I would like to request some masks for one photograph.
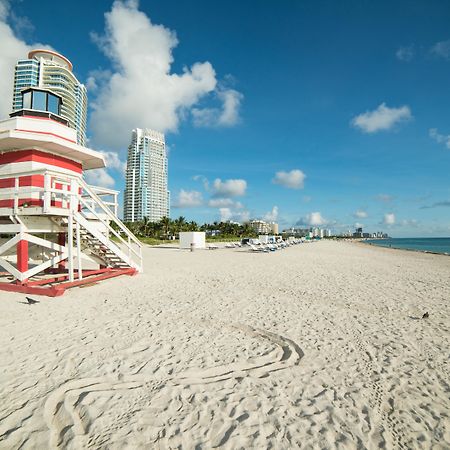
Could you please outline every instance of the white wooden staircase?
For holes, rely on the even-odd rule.
[[[10,215],[10,225],[2,224],[4,231],[16,233],[15,237],[0,245],[0,262],[16,280],[14,291],[33,292],[32,286],[51,286],[57,292],[56,282],[64,285],[60,290],[70,287],[123,274],[131,275],[143,271],[142,256],[142,244],[121,221],[116,215],[117,205],[103,201],[101,195],[102,189],[89,186],[81,177],[61,178],[46,170],[44,187],[32,187],[34,195],[38,194],[42,207],[19,207],[20,195],[31,195],[23,189],[15,189],[10,195],[17,197]],[[24,242],[31,251],[30,255],[33,266],[19,271],[18,262],[14,261],[14,248],[19,241]],[[51,278],[48,273],[61,273],[56,270],[64,268],[61,275]],[[2,289],[9,290],[8,286],[1,283]],[[55,204],[62,205],[56,209]],[[23,286],[18,289],[17,284]]]

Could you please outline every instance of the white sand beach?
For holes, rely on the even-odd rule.
[[[144,248],[145,273],[134,277],[121,277],[84,288],[71,289],[59,298],[36,297],[41,302],[31,306],[24,303],[24,295],[0,292],[0,448],[137,449],[211,449],[294,449],[450,449],[450,257],[378,248],[361,244],[324,241],[312,244],[304,244],[267,254],[251,253],[242,249],[199,250],[192,253],[171,248]],[[428,310],[429,319],[419,319]]]

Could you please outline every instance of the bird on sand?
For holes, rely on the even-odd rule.
[[[427,312],[423,314],[422,319],[425,319],[429,317],[429,313]]]
[[[38,303],[40,302],[29,297],[26,297],[26,299],[29,305],[32,305]]]

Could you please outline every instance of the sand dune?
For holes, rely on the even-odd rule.
[[[136,448],[237,449],[241,448],[440,449],[450,448],[450,379],[449,375],[450,295],[450,257],[392,250],[348,243],[322,242],[298,246],[268,254],[253,254],[240,249],[187,252],[171,249],[145,248],[146,271],[142,276],[117,278],[88,288],[69,290],[63,298],[41,298],[39,305],[24,305],[20,294],[0,293],[0,448],[132,449]],[[419,319],[426,310],[431,314],[428,320]]]

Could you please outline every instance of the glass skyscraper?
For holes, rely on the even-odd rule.
[[[52,51],[39,49],[31,51],[28,55],[28,59],[20,60],[16,63],[15,72],[13,102],[13,111],[23,109],[21,91],[26,88],[31,87],[38,87],[51,90],[60,95],[63,99],[63,103],[61,109],[61,116],[67,120],[70,127],[76,129],[77,133],[77,143],[84,146],[86,142],[87,98],[86,87],[78,81],[72,71],[73,67],[70,61],[62,55]]]
[[[168,165],[164,134],[159,132],[147,129],[133,129],[131,143],[128,149],[128,153],[126,173],[126,184],[124,194],[124,220],[132,222],[141,220],[146,217],[153,222],[159,221],[164,216],[169,217],[170,211],[170,193],[168,189]]]

